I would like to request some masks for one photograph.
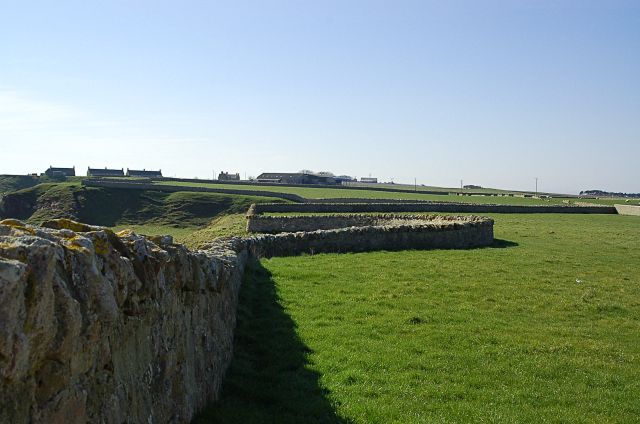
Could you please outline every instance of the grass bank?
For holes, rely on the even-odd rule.
[[[142,234],[151,235],[170,234],[178,241],[184,243],[193,249],[203,242],[219,236],[243,234],[245,223],[244,214],[252,203],[271,202],[285,202],[281,199],[265,197],[211,193],[183,192],[168,193],[150,190],[135,190],[97,187],[83,187],[77,182],[69,182],[41,184],[7,194],[0,204],[0,218],[15,218],[37,224],[49,219],[60,218],[69,218],[90,224],[110,227],[117,231],[128,228]]]

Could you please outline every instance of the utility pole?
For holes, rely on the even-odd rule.
[[[538,177],[535,177],[535,195],[537,198],[538,194]]]
[[[461,178],[460,183],[460,187],[462,191],[463,188],[463,181]]]
[[[417,179],[418,178],[414,177],[414,191],[418,192],[417,191]]]

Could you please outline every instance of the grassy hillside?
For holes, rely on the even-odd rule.
[[[267,202],[284,202],[274,198],[211,193],[181,192],[171,193],[150,191],[89,187],[84,187],[75,182],[42,184],[5,195],[0,204],[0,218],[16,218],[36,224],[49,219],[66,217],[90,224],[111,227],[117,230],[129,228],[144,234],[172,234],[178,241],[187,242],[192,247],[196,246],[191,235],[194,231],[205,229],[194,239],[204,241],[211,236],[228,234],[222,221],[217,221],[221,227],[211,227],[211,220],[235,213],[234,232],[244,231],[244,219],[242,215],[252,203]]]
[[[0,175],[0,196],[12,192],[35,186],[39,184],[56,183],[63,183],[75,185],[79,185],[83,177],[66,177],[63,181],[45,176],[19,175]]]
[[[640,248],[640,218],[611,215],[494,215],[497,246],[479,249],[330,254],[262,260],[242,287],[236,355],[225,383],[221,401],[200,417],[198,423],[213,422],[246,423],[329,423],[523,422],[636,422],[640,412],[640,342]]]
[[[39,183],[38,177],[33,176],[11,175],[0,175],[0,195],[14,191],[35,186]]]

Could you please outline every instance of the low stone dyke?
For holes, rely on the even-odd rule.
[[[221,189],[205,187],[199,187],[157,184],[143,182],[139,182],[116,180],[110,180],[94,178],[91,178],[82,180],[82,185],[90,187],[104,187],[122,189],[149,190],[168,192],[201,192],[227,194],[231,194],[253,196],[280,198],[294,202],[305,202],[306,199],[298,195],[286,193],[258,190],[230,189]]]
[[[0,221],[0,423],[186,423],[208,403],[217,398],[225,372],[231,360],[238,294],[248,251],[239,240],[216,241],[205,251],[190,252],[184,246],[173,244],[170,237],[147,239],[130,232],[115,234],[109,230],[62,220],[45,223],[46,227],[31,227],[14,220]]]
[[[310,231],[336,229],[352,227],[411,225],[416,228],[426,224],[438,225],[452,221],[461,222],[466,222],[469,217],[457,217],[433,215],[408,215],[386,214],[365,215],[361,214],[323,215],[281,216],[275,216],[252,214],[247,214],[247,231],[251,233],[310,232]],[[474,216],[472,220],[478,220]]]
[[[371,225],[323,230],[256,235],[245,239],[251,254],[257,257],[292,256],[301,254],[359,252],[382,250],[429,249],[454,249],[471,248],[491,245],[494,241],[493,232],[493,220],[486,218],[469,216],[471,217],[446,217],[442,220],[419,220],[385,221],[385,225]]]
[[[393,203],[311,203],[289,204],[258,204],[251,208],[250,213],[258,214],[267,213],[387,213],[414,212],[436,212],[459,213],[539,213],[582,214],[617,214],[616,208],[612,206],[574,206],[552,205],[511,205],[487,204],[429,202],[409,203],[395,202]]]
[[[389,219],[356,227],[217,239],[195,251],[190,251],[167,236],[146,238],[129,231],[119,233],[67,220],[52,220],[37,228],[15,220],[0,221],[0,423],[188,423],[196,413],[218,397],[225,372],[232,358],[238,296],[245,266],[249,258],[296,255],[309,253],[438,248],[471,248],[493,244],[493,220],[479,217],[440,217],[430,219],[405,217],[401,220]]]

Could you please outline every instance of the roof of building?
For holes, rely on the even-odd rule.
[[[49,170],[56,171],[75,171],[75,167],[68,168],[60,167],[53,167],[51,166],[50,165]]]
[[[127,175],[132,176],[146,176],[144,177],[157,176],[162,177],[162,173],[161,170],[145,170],[147,169],[139,170],[127,169]]]
[[[70,168],[54,167],[50,166],[45,172],[46,175],[50,175],[51,176],[56,175],[75,176],[75,167]]]
[[[256,178],[261,179],[277,179],[295,177],[299,177],[304,175],[308,175],[309,174],[297,173],[262,173]]]
[[[87,173],[88,175],[101,176],[124,176],[124,170],[122,169],[109,169],[105,167],[104,169],[100,168],[88,168],[88,172]]]

